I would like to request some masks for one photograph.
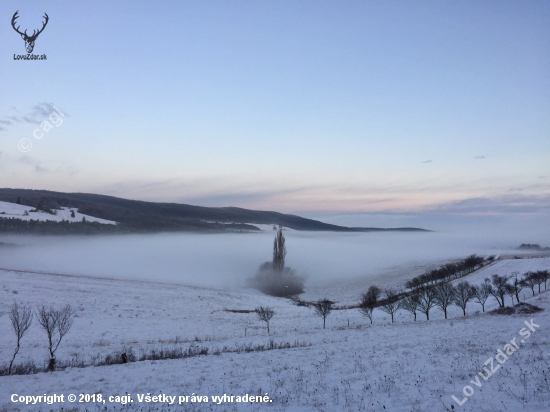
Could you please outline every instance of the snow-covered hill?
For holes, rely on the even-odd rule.
[[[98,218],[91,216],[79,213],[78,209],[62,207],[61,210],[57,210],[57,214],[53,215],[42,211],[34,212],[30,212],[35,208],[28,206],[0,201],[0,218],[15,218],[24,220],[59,221],[63,220],[77,222],[82,221],[83,218],[90,222],[96,222],[104,224],[116,224],[116,222]],[[71,217],[71,210],[74,210],[75,218]]]
[[[28,406],[10,402],[11,395],[76,394],[101,394],[105,397],[130,393],[134,402],[123,410],[330,411],[501,411],[550,411],[550,355],[547,348],[550,343],[550,291],[530,298],[526,292],[526,301],[546,310],[532,315],[499,316],[479,313],[480,306],[472,302],[468,305],[469,316],[462,318],[460,309],[452,307],[447,321],[436,307],[430,320],[413,322],[410,313],[400,311],[393,325],[382,311],[376,309],[374,325],[357,310],[335,310],[327,319],[327,329],[311,309],[295,305],[289,300],[269,297],[252,290],[232,291],[158,283],[0,271],[0,356],[4,362],[9,361],[15,342],[8,316],[9,307],[16,299],[20,304],[60,306],[69,303],[78,311],[74,326],[60,346],[57,357],[60,362],[80,357],[84,360],[130,349],[135,353],[152,349],[195,346],[209,348],[209,355],[184,359],[138,362],[120,365],[68,369],[51,373],[0,377],[0,410],[67,410],[70,404]],[[550,268],[550,258],[502,260],[469,276],[473,283],[494,273],[503,274]],[[47,359],[46,336],[35,321],[23,341],[17,363],[31,359],[43,366]],[[520,348],[486,381],[476,378],[487,360],[515,337]],[[208,396],[209,404],[185,403],[178,407],[138,402],[137,394]],[[272,402],[264,404],[225,403],[216,407],[210,397],[224,395],[267,394]],[[304,347],[245,353],[222,353],[226,350],[258,344],[269,346],[271,341]],[[271,335],[253,313],[238,313],[261,305],[274,307],[276,313],[270,324]],[[540,327],[521,343],[519,332],[531,320]],[[325,290],[325,295],[344,301],[350,295]],[[102,408],[121,410],[121,405],[107,402]],[[496,303],[490,298],[485,310],[495,309]],[[462,392],[467,384],[474,393],[467,397]],[[89,403],[77,405],[82,409],[95,410]],[[458,400],[468,399],[461,407],[453,398],[453,394]]]

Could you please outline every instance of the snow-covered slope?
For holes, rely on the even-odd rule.
[[[53,215],[42,211],[36,212],[29,212],[35,208],[28,206],[0,201],[0,218],[15,218],[25,220],[41,220],[60,221],[64,220],[77,222],[82,221],[83,217],[90,222],[96,222],[104,224],[116,224],[116,222],[98,218],[79,213],[78,209],[62,207],[61,210],[57,210],[57,214]],[[71,217],[71,210],[74,210],[75,214],[74,218]]]
[[[550,343],[550,291],[526,300],[546,310],[533,315],[498,316],[478,313],[480,306],[472,302],[468,306],[469,317],[462,317],[459,309],[453,308],[447,321],[436,308],[430,321],[414,321],[408,312],[399,312],[394,325],[382,311],[376,310],[373,326],[358,310],[335,310],[327,319],[327,329],[310,308],[297,306],[288,300],[269,297],[252,290],[230,291],[157,283],[0,271],[0,355],[4,362],[9,360],[15,344],[8,316],[9,307],[14,301],[35,306],[41,304],[60,306],[69,303],[78,311],[74,326],[60,346],[57,357],[61,362],[78,356],[84,359],[132,348],[135,353],[148,349],[199,346],[209,348],[209,355],[177,360],[135,362],[124,365],[78,368],[33,375],[0,377],[0,410],[66,410],[69,404],[26,406],[9,402],[12,394],[22,395],[100,393],[105,397],[130,393],[134,402],[127,410],[330,411],[447,411],[454,410],[477,411],[550,411],[550,355],[546,349]],[[471,383],[488,358],[495,356],[532,319],[541,327],[524,340],[499,370],[479,387]],[[470,276],[473,281],[496,273],[508,276],[508,272],[550,268],[550,259],[502,260]],[[33,359],[42,366],[47,361],[46,338],[35,321],[23,342],[17,362]],[[137,394],[208,395],[210,404],[186,403],[176,408],[138,403]],[[249,344],[269,344],[270,339],[276,342],[303,343],[305,347],[260,352],[211,354],[217,349],[234,348]],[[226,403],[215,407],[210,397],[224,395],[267,394],[273,402],[267,404]],[[225,310],[250,310],[260,305],[273,307],[276,313],[270,324],[271,335],[253,313],[238,313]],[[461,407],[452,398],[462,399],[465,384],[475,391]],[[119,405],[107,402],[102,408],[121,410]],[[77,404],[82,409],[94,410],[91,404]],[[486,310],[497,307],[490,298]]]
[[[516,272],[522,275],[527,272],[531,271],[546,270],[550,268],[550,257],[540,257],[536,258],[510,259],[501,259],[494,262],[494,263],[482,268],[468,276],[467,279],[471,284],[476,285],[484,282],[485,277],[490,279],[493,274],[509,276]],[[455,283],[460,281],[462,279],[458,279]]]

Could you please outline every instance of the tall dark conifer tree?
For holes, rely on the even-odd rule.
[[[282,272],[285,266],[285,257],[286,253],[285,240],[284,236],[282,232],[282,227],[280,226],[277,233],[276,237],[274,241],[273,254],[273,269],[278,272]]]

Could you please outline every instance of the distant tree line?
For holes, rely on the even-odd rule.
[[[546,251],[550,251],[550,247],[542,247],[541,245],[537,244],[522,244],[516,249],[521,250],[529,250]]]
[[[187,225],[176,225],[172,223],[168,223],[164,224],[160,222],[150,224],[136,225],[123,223],[115,224],[104,224],[97,222],[91,222],[84,219],[77,222],[66,220],[59,221],[30,219],[31,220],[25,220],[14,218],[0,218],[0,233],[36,234],[47,235],[67,235],[71,234],[84,235],[107,234],[149,233],[187,231],[204,232],[216,233],[230,231],[253,231],[257,229],[250,225],[240,224],[208,223],[204,222],[197,224],[191,222]]]
[[[103,224],[96,222],[83,221],[75,222],[71,222],[67,220],[57,221],[45,220],[47,221],[37,220],[25,220],[13,218],[0,218],[0,233],[36,234],[53,235],[78,234],[82,234],[86,235],[93,234],[132,233],[136,231],[134,231],[124,225]]]

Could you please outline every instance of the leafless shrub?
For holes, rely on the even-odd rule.
[[[296,306],[304,307],[308,307],[312,304],[311,303],[300,299],[296,296],[294,296],[290,298],[292,301]]]
[[[521,314],[521,315],[537,313],[538,312],[543,311],[543,309],[534,305],[529,304],[524,302],[522,302],[511,307],[500,307],[490,312],[490,314],[495,315],[508,315]]]
[[[48,347],[50,355],[50,359],[48,367],[48,371],[55,371],[55,353],[59,346],[63,338],[69,331],[73,323],[75,313],[70,305],[67,305],[59,310],[52,307],[48,308],[44,306],[39,307],[37,314],[38,322],[47,334],[48,342]]]
[[[515,311],[513,307],[500,307],[490,312],[490,314],[495,315],[511,315],[515,314]]]
[[[12,369],[10,374],[9,372],[9,364],[4,366],[3,364],[0,368],[0,376],[5,376],[9,374],[14,375],[26,375],[33,374],[44,371],[44,369],[37,367],[33,360],[29,360],[23,363],[13,365]]]
[[[273,309],[269,307],[265,307],[261,306],[255,309],[255,311],[257,315],[260,320],[266,322],[267,326],[268,334],[270,333],[269,324],[269,323],[271,319],[274,315],[275,313]]]
[[[531,314],[540,312],[545,310],[537,306],[529,304],[525,302],[522,302],[514,306],[515,313],[518,314]]]
[[[16,336],[16,348],[14,352],[13,356],[10,362],[8,370],[8,375],[10,375],[12,371],[13,362],[20,349],[20,343],[22,338],[27,331],[30,327],[32,323],[33,316],[32,309],[28,306],[19,306],[15,301],[11,308],[9,315],[11,321],[12,327]]]
[[[121,364],[129,362],[134,362],[138,359],[134,353],[132,348],[124,348],[109,354],[102,358],[99,357],[99,355],[93,360],[92,364],[95,366],[112,365],[117,364]]]
[[[266,262],[260,266],[255,276],[247,280],[247,284],[248,286],[259,290],[267,295],[279,297],[291,297],[296,296],[304,292],[304,284],[305,280],[303,276],[298,275],[295,270],[289,267],[284,267],[281,271],[274,269],[272,262]]]

